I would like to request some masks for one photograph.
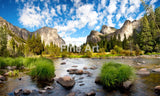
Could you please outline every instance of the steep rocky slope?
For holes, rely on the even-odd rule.
[[[125,34],[127,38],[133,34],[133,31],[134,29],[138,31],[139,33],[141,26],[140,28],[141,23],[140,25],[140,20],[135,20],[132,22],[128,20],[126,20],[122,27],[120,29],[116,29],[111,27],[109,27],[105,25],[103,25],[101,31],[100,30],[101,36],[104,36],[108,39],[110,39],[110,37],[116,35],[117,39],[118,37],[118,33],[120,35],[121,39],[121,41],[124,40],[124,34]],[[89,34],[91,35],[87,36],[87,41],[86,42],[96,43],[100,41],[102,39],[97,37],[99,37],[99,32],[95,33],[97,34]],[[92,33],[92,31],[90,32]]]
[[[60,46],[61,44],[65,44],[65,41],[58,35],[57,30],[57,29],[46,27],[42,27],[44,28],[38,29],[38,30],[34,32],[30,32],[27,30],[23,28],[22,29],[16,26],[15,26],[8,22],[4,19],[1,17],[0,18],[0,26],[4,26],[4,25],[10,30],[11,30],[10,34],[8,36],[9,41],[13,36],[19,39],[21,39],[21,41],[23,41],[27,40],[28,36],[32,36],[34,34],[38,32],[40,35],[43,42],[44,40],[46,45],[51,43],[52,42],[57,45]]]

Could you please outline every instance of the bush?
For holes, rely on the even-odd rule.
[[[46,80],[49,81],[53,78],[55,74],[54,75],[55,69],[55,68],[52,61],[48,59],[44,58],[40,58],[40,59],[35,61],[33,65],[36,65],[35,68],[32,69],[31,74],[32,78],[35,79],[39,81],[39,80],[46,81]]]
[[[6,63],[3,57],[0,57],[0,69],[2,69],[6,67]]]
[[[133,79],[135,75],[134,70],[133,68],[127,65],[125,65],[118,63],[112,62],[108,62],[110,63],[105,63],[102,67],[100,75],[101,81],[106,87],[114,87],[119,86],[125,81],[130,80],[128,79]]]

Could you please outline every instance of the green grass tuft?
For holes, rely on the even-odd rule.
[[[122,64],[113,62],[108,62],[110,63],[105,63],[102,67],[100,75],[101,81],[106,87],[115,87],[120,85],[125,81],[129,80],[130,79],[134,79],[135,75],[134,70],[133,68],[127,65]]]
[[[33,65],[36,65],[35,68],[32,69],[31,74],[32,78],[33,78],[39,81],[39,80],[46,81],[44,80],[50,81],[55,75],[54,71],[55,73],[55,68],[53,64],[52,60],[44,58],[41,58],[35,62],[34,63]]]

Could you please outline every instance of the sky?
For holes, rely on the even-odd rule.
[[[58,34],[64,39],[67,44],[79,45],[85,43],[86,41],[87,36],[90,34],[91,30],[95,30],[100,31],[102,25],[105,25],[117,28],[118,29],[122,26],[126,19],[131,21],[140,19],[145,13],[145,12],[140,0],[0,0],[0,16],[5,19],[9,22],[18,27],[27,29],[31,32],[33,32],[42,27],[46,26],[48,27],[55,28],[58,30]],[[154,9],[160,6],[160,0],[144,0],[147,4],[152,5],[153,9]]]

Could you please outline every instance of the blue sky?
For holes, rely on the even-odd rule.
[[[70,43],[74,44],[79,45],[85,42],[86,42],[86,38],[89,34],[91,30],[95,30],[100,31],[102,25],[105,25],[117,28],[117,29],[121,27],[125,21],[125,20],[129,20],[133,21],[133,20],[141,18],[144,14],[145,12],[140,0],[0,0],[0,16],[2,17],[12,24],[21,28],[25,28],[30,31],[32,32],[44,26],[52,27],[53,28],[57,28],[59,35],[65,40],[67,44]],[[145,0],[146,3],[152,5],[154,9],[160,6],[160,0]]]

